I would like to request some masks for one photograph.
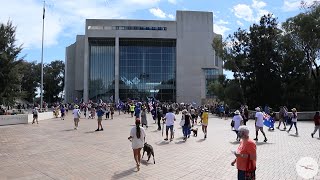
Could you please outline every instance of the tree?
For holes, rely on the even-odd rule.
[[[15,37],[16,27],[13,26],[11,21],[8,21],[7,24],[0,23],[0,104],[13,104],[15,99],[19,96],[20,88],[20,83],[21,77],[19,74],[19,65],[23,59],[18,57],[22,49],[21,45],[19,46],[16,45],[16,39]]]
[[[22,93],[21,97],[28,101],[29,102],[33,102],[34,99],[36,95],[36,91],[40,84],[41,70],[41,64],[39,63],[33,62],[29,62],[23,61],[21,64],[21,70],[20,72],[22,76],[21,83],[21,87]]]
[[[320,56],[320,3],[315,2],[314,4],[309,7],[304,7],[306,8],[306,12],[301,13],[293,17],[288,19],[283,25],[286,35],[290,37],[295,43],[297,49],[303,50],[304,54],[304,58],[308,63],[309,67],[309,71],[314,81],[314,108],[319,110],[320,91],[319,93],[320,85],[320,66],[319,62]]]
[[[65,66],[63,61],[57,60],[56,61],[52,61],[50,64],[46,64],[44,67],[44,100],[49,103],[56,102],[61,100],[61,98],[59,97],[63,90],[64,86],[64,76]]]

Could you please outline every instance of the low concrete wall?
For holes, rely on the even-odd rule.
[[[309,121],[313,120],[314,114],[315,116],[316,111],[307,111],[303,112],[298,112],[298,121],[300,120],[305,121]],[[254,119],[256,111],[249,111],[249,117],[250,119]],[[280,119],[279,118],[279,112],[276,112],[276,120]],[[289,112],[289,117],[291,114],[291,112]]]
[[[27,124],[32,122],[33,120],[33,115],[31,114],[23,114],[21,115],[0,115],[0,126],[2,125],[6,125],[23,124]],[[54,117],[53,114],[53,112],[46,112],[42,113],[39,113],[38,117],[38,121],[46,120],[55,118]]]

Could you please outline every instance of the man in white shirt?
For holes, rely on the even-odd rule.
[[[256,138],[253,140],[258,141],[258,135],[259,129],[263,135],[265,139],[264,138],[264,142],[267,142],[267,139],[264,131],[263,130],[263,113],[262,113],[260,108],[258,107],[254,110],[256,110],[255,118],[256,134]]]
[[[173,128],[174,126],[174,122],[176,119],[172,108],[170,108],[168,113],[166,113],[164,120],[165,120],[166,126],[166,137],[167,138],[163,139],[167,141],[168,139],[168,131],[170,128],[170,140],[171,142],[174,136]]]
[[[73,112],[74,120],[75,128],[73,129],[77,130],[78,128],[78,124],[80,119],[80,115],[81,113],[78,105],[75,105],[74,108]]]

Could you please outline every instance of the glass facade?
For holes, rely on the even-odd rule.
[[[204,69],[205,79],[206,95],[207,98],[213,98],[214,96],[214,94],[210,93],[208,90],[209,85],[218,79],[219,74],[219,70],[217,69]]]
[[[125,39],[121,38],[119,41],[120,61],[120,65],[119,70],[120,74],[119,87],[119,95],[121,100],[133,99],[144,100],[149,97],[153,97],[161,101],[176,101],[176,40],[170,39]]]
[[[106,102],[110,102],[112,98],[113,99],[115,91],[115,39],[89,39],[89,99],[96,102],[101,99]]]

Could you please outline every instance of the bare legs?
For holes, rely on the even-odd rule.
[[[137,148],[139,149],[133,149],[134,158],[136,163],[137,169],[138,172],[140,170],[141,156],[141,148]]]
[[[204,134],[204,138],[207,138],[207,126],[203,125],[202,126],[202,130]]]

